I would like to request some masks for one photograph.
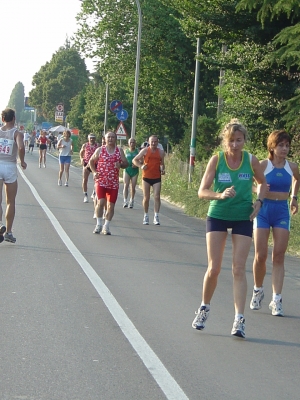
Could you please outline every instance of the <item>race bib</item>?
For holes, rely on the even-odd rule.
[[[5,155],[12,155],[14,140],[4,138],[0,138],[0,154]]]

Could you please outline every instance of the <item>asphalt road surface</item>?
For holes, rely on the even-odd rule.
[[[191,326],[195,311],[200,305],[203,278],[206,268],[205,222],[184,215],[181,209],[163,202],[160,215],[161,226],[154,226],[152,222],[153,202],[150,206],[150,226],[142,226],[141,190],[138,190],[134,209],[122,209],[122,184],[111,228],[112,236],[94,235],[93,202],[84,204],[81,186],[81,168],[71,168],[69,187],[57,187],[58,161],[48,155],[46,168],[38,169],[38,152],[26,156],[27,170],[19,173],[19,186],[14,232],[17,239],[16,245],[4,242],[0,246],[1,279],[0,284],[1,347],[0,358],[0,400],[106,400],[223,399],[300,399],[300,316],[299,305],[300,283],[299,259],[287,257],[283,301],[285,317],[272,317],[268,308],[271,297],[270,258],[265,283],[265,299],[261,310],[252,312],[249,308],[253,282],[251,271],[253,251],[249,255],[247,267],[248,287],[246,317],[246,340],[230,337],[234,315],[232,289],[230,234],[218,286],[212,301],[210,316],[204,331],[195,331]],[[89,181],[89,196],[93,188]]]

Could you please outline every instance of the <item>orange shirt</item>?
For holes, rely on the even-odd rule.
[[[156,179],[161,177],[160,166],[161,161],[160,150],[157,148],[155,152],[152,152],[151,148],[149,147],[148,146],[146,155],[144,157],[144,164],[147,164],[147,168],[142,170],[142,176],[143,178],[152,179]]]

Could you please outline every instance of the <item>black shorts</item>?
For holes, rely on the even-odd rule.
[[[150,186],[152,186],[157,183],[161,182],[161,178],[157,178],[153,179],[143,178],[143,181],[147,182]]]
[[[39,150],[43,150],[47,149],[47,145],[45,144],[40,144],[39,148],[41,149]]]
[[[86,168],[91,174],[92,171],[89,166]],[[85,162],[84,162],[84,165],[83,166],[85,167],[89,164]]]
[[[219,219],[211,217],[208,216],[206,220],[206,233],[214,231],[227,232],[228,229],[232,229],[232,234],[236,234],[246,236],[252,237],[253,231],[253,221],[247,220],[238,221],[226,220]]]

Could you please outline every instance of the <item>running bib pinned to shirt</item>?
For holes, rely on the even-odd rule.
[[[13,146],[14,142],[14,140],[4,138],[0,138],[0,154],[7,155],[12,155]]]

